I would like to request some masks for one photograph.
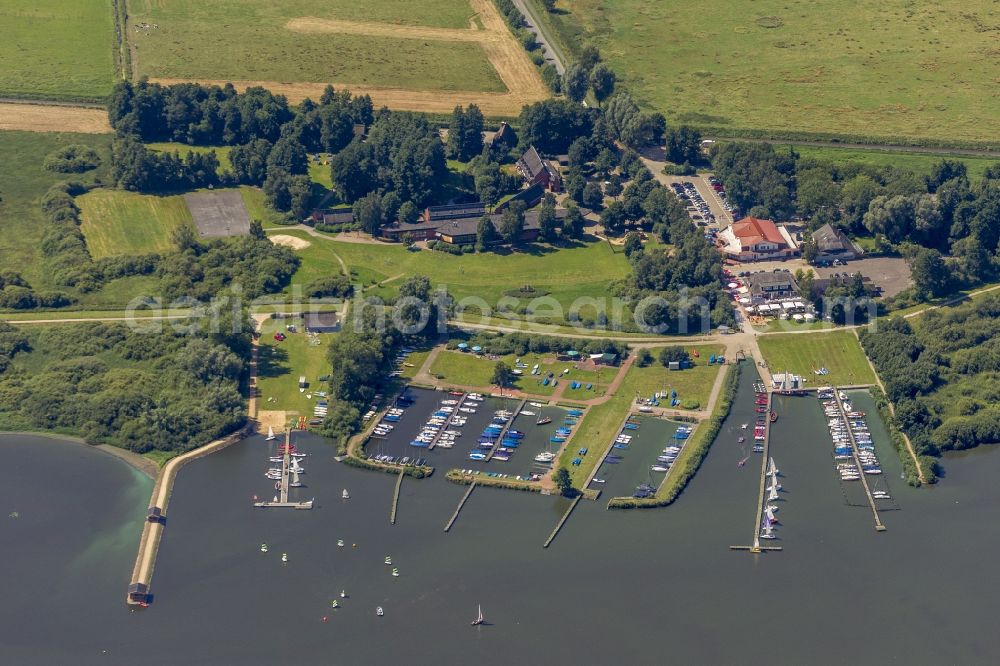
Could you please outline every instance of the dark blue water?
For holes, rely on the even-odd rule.
[[[477,487],[449,534],[441,531],[465,490],[444,480],[444,466],[429,480],[404,479],[396,526],[388,522],[395,477],[341,466],[323,441],[302,436],[296,444],[309,453],[303,495],[317,498],[317,508],[309,512],[253,509],[249,499],[266,491],[267,443],[256,437],[187,466],[178,477],[154,579],[155,604],[133,614],[122,604],[150,484],[117,460],[74,444],[17,436],[0,438],[11,474],[0,492],[2,515],[18,509],[21,518],[2,518],[4,579],[0,649],[3,663],[118,663],[269,664],[314,663],[643,663],[992,663],[1000,650],[994,629],[993,553],[1000,544],[1000,530],[994,518],[1000,505],[1000,457],[988,448],[947,459],[948,478],[936,488],[910,489],[888,471],[885,480],[900,510],[882,514],[888,531],[876,534],[870,510],[850,505],[833,467],[822,411],[814,398],[778,398],[772,450],[786,491],[779,507],[781,552],[757,556],[728,550],[753,538],[760,455],[741,466],[740,423],[753,421],[752,377],[744,376],[738,403],[693,482],[673,506],[655,511],[608,511],[605,500],[581,503],[549,550],[540,547],[567,505],[564,499]],[[884,467],[899,470],[885,441],[877,443]],[[468,626],[480,602],[491,625],[478,628]],[[394,579],[382,559],[388,554],[402,574]],[[342,588],[349,594],[340,610],[329,609]],[[639,482],[622,472],[625,490]],[[461,459],[458,446],[446,455]]]

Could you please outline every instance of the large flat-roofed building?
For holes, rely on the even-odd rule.
[[[753,261],[771,259],[784,259],[797,256],[799,252],[790,236],[778,228],[773,221],[751,217],[746,217],[724,229],[720,235],[720,239],[723,244],[722,250],[728,257],[741,261]]]

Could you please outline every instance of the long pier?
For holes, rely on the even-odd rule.
[[[170,459],[160,471],[153,488],[150,501],[150,510],[159,509],[159,518],[151,518],[144,522],[136,558],[125,602],[130,605],[147,605],[152,598],[151,585],[158,550],[165,526],[168,506],[177,473],[186,463],[225,448],[242,439],[252,430],[250,425],[235,433]]]
[[[767,409],[765,413],[769,416],[765,420],[765,431],[759,485],[759,491],[755,519],[752,545],[746,546],[730,546],[730,550],[746,550],[752,553],[759,553],[767,551],[780,551],[784,549],[780,546],[762,546],[760,542],[760,534],[764,511],[768,462],[770,458],[769,452],[770,430],[770,413],[772,406],[773,393],[767,389]]]
[[[853,430],[850,426],[846,410],[840,397],[841,388],[834,388],[834,396],[840,413],[844,421],[851,444],[853,457],[859,473],[861,482],[874,517],[875,531],[884,531],[887,529],[881,521],[880,516],[859,456],[857,443]]]
[[[444,425],[439,429],[428,446],[428,450],[432,450],[437,444],[445,430],[449,429],[456,415],[460,413],[460,408],[464,406],[468,394],[464,392],[458,400],[454,410],[449,415],[446,420]]]
[[[448,532],[456,521],[460,512],[471,495],[477,484],[478,483],[474,480],[469,487],[461,499],[456,509],[444,527],[443,531]]]
[[[636,414],[630,410],[614,432],[606,448],[594,464],[581,487],[583,489],[587,489],[602,465],[605,459],[612,451],[618,437],[624,430],[626,425]],[[577,433],[578,428],[573,430],[573,434]],[[570,441],[568,438],[566,445],[569,445]]]
[[[405,470],[400,470],[394,492],[390,515],[390,523],[395,525],[396,521],[397,510],[401,487],[402,482],[405,475]]]
[[[492,459],[493,456],[502,444],[503,439],[527,402],[527,399],[522,399],[512,413],[511,417],[503,427],[494,445],[490,450],[486,458],[486,462]]]
[[[578,494],[573,500],[567,510],[543,544],[543,548],[548,548],[549,546],[556,537],[583,496],[582,494]]]
[[[286,429],[285,434],[285,443],[283,447],[281,478],[279,484],[279,495],[277,500],[273,501],[255,501],[253,505],[258,508],[290,508],[308,510],[313,508],[313,500],[298,502],[289,501],[289,492],[290,474],[295,473],[290,470],[291,462],[291,452],[290,429]]]

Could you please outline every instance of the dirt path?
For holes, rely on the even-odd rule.
[[[0,102],[0,132],[13,130],[39,132],[74,132],[92,134],[110,133],[112,132],[105,109],[59,105]]]
[[[491,0],[469,0],[483,25],[483,30],[405,26],[382,23],[345,21],[304,17],[292,19],[285,26],[291,31],[306,34],[354,34],[440,41],[477,42],[509,91],[504,94],[475,91],[412,90],[353,84],[349,82],[286,82],[255,80],[231,81],[239,91],[254,86],[261,86],[285,96],[294,104],[308,97],[318,99],[328,83],[338,88],[348,89],[355,95],[370,95],[375,105],[398,109],[442,113],[449,113],[458,105],[477,104],[484,114],[494,116],[516,116],[523,105],[549,98],[552,94],[542,81],[538,70],[508,28]],[[179,78],[157,78],[152,80],[166,85],[192,81]],[[223,86],[226,80],[196,79],[198,83]]]

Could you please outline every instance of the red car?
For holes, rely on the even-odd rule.
[[[275,340],[280,342],[285,340],[286,338],[285,334],[284,334],[280,332],[274,334],[274,336],[273,336]]]

